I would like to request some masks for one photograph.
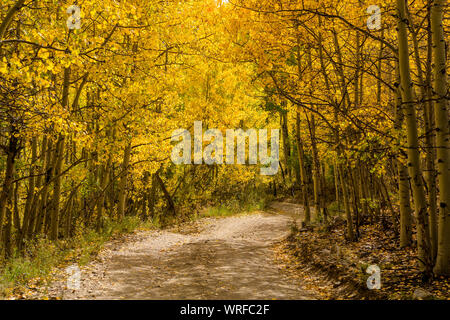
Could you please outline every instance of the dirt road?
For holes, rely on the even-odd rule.
[[[263,212],[254,214],[224,218],[207,218],[183,227],[161,231],[141,232],[123,243],[112,245],[101,252],[97,260],[82,269],[80,290],[66,290],[63,282],[49,289],[50,294],[57,295],[64,299],[314,299],[313,295],[303,289],[300,283],[284,274],[274,260],[271,247],[289,233],[289,226],[292,221],[292,216]],[[288,204],[278,204],[279,209],[288,206]]]

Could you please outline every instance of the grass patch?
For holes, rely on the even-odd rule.
[[[204,216],[209,217],[225,217],[230,216],[236,213],[228,207],[224,205],[220,205],[218,206],[209,208],[204,214]]]
[[[345,213],[343,203],[339,203],[335,201],[331,203],[327,206],[327,207],[330,217],[336,216],[340,216]]]
[[[239,201],[234,199],[218,205],[211,207],[205,212],[200,216],[205,217],[228,217],[233,215],[240,214],[250,213],[255,211],[264,210],[267,206],[270,200],[268,198],[252,199],[248,201],[242,202],[244,201]]]

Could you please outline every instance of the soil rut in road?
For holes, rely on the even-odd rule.
[[[214,219],[210,218],[199,220],[196,224],[199,230],[184,229],[141,233],[134,241],[125,242],[121,247],[104,250],[100,255],[98,261],[92,262],[82,273],[81,289],[73,292],[63,289],[61,296],[65,299],[313,299],[313,295],[302,288],[301,283],[283,273],[273,258],[272,246],[287,236],[292,217],[265,213]]]

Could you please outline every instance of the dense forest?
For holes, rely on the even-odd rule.
[[[292,196],[305,207],[304,226],[318,223],[325,226],[341,215],[346,221],[345,240],[358,242],[361,224],[379,224],[382,219],[387,219],[401,248],[416,247],[417,262],[426,277],[450,275],[450,144],[449,88],[447,74],[449,19],[447,0],[396,0],[378,4],[363,0],[241,0],[187,0],[181,1],[97,0],[2,0],[0,7],[0,246],[2,261],[25,254],[34,242],[44,239],[53,243],[75,238],[88,230],[100,232],[108,223],[131,217],[165,223],[190,216],[206,206],[239,207],[280,196]],[[201,121],[204,129],[216,128],[224,133],[228,129],[280,129],[280,170],[273,176],[260,175],[260,164],[229,165],[217,158],[213,164],[177,165],[171,161],[174,131],[184,127],[193,134],[195,121]]]

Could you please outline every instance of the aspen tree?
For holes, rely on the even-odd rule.
[[[311,215],[308,197],[308,186],[306,173],[305,166],[305,157],[304,153],[303,144],[300,131],[301,130],[300,125],[300,113],[298,110],[296,117],[296,141],[298,156],[300,171],[300,177],[302,192],[304,210],[305,214],[304,219],[305,224],[309,224],[311,219]]]
[[[399,198],[400,220],[400,247],[407,247],[411,245],[412,241],[412,225],[410,199],[409,176],[407,168],[405,165],[406,157],[401,147],[404,139],[403,126],[404,116],[400,85],[400,77],[398,63],[396,63],[396,93],[395,120],[394,127],[397,131],[397,143],[399,147],[397,153],[396,161],[397,169],[397,174],[399,193],[398,191]]]
[[[419,152],[418,133],[413,92],[410,68],[408,40],[407,27],[406,5],[405,0],[397,0],[397,28],[399,47],[399,69],[400,73],[402,102],[406,120],[408,147],[408,166],[413,192],[413,198],[417,220],[418,255],[421,267],[426,273],[430,273],[431,263],[430,240],[426,201]]]
[[[436,256],[437,244],[437,229],[436,186],[436,181],[434,164],[435,158],[435,146],[432,137],[433,133],[432,126],[433,119],[431,115],[433,111],[433,106],[429,98],[427,87],[431,85],[431,78],[430,71],[431,61],[429,61],[431,53],[428,51],[426,70],[427,83],[425,82],[419,49],[419,42],[417,36],[417,32],[410,12],[407,5],[406,7],[408,20],[410,21],[409,27],[411,31],[411,35],[414,51],[414,59],[417,71],[417,78],[420,91],[420,98],[422,107],[424,123],[425,145],[425,151],[426,161],[425,159],[426,170],[425,179],[426,179],[428,195],[428,213],[430,230],[431,252],[433,262]],[[428,34],[427,49],[429,51],[431,47],[431,42],[430,34]]]
[[[435,103],[434,107],[436,128],[437,167],[438,173],[439,195],[439,220],[438,245],[436,263],[434,270],[435,273],[441,275],[450,275],[450,137],[449,124],[448,99],[448,91],[446,65],[446,48],[443,27],[443,11],[447,1],[445,0],[434,0],[432,4],[431,13],[431,28],[433,39],[434,73],[434,95]]]

